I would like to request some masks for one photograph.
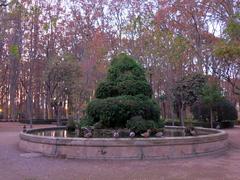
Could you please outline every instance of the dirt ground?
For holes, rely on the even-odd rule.
[[[214,180],[240,180],[240,126],[233,129],[225,130],[229,133],[230,145],[230,149],[225,154],[214,156],[176,160],[158,160],[146,161],[134,160],[128,161],[124,160],[114,161],[80,160],[51,158],[42,156],[30,157],[25,156],[23,152],[18,147],[19,133],[22,129],[23,125],[16,123],[0,123],[0,180],[116,180],[120,179],[129,180]],[[33,126],[36,128],[41,126]]]

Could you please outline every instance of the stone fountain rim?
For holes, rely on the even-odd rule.
[[[221,140],[227,139],[228,135],[225,131],[221,130],[198,127],[194,127],[198,130],[209,132],[213,133],[213,134],[194,136],[172,137],[163,137],[159,138],[155,137],[145,138],[92,138],[87,138],[73,137],[75,138],[67,137],[59,137],[41,136],[32,134],[30,133],[38,131],[59,130],[66,129],[65,125],[60,127],[40,128],[28,130],[20,133],[20,139],[36,143],[61,145],[72,146],[110,146],[114,147],[119,146],[148,146],[171,145],[176,145],[197,144],[201,144],[205,143],[214,142]],[[165,126],[165,128],[172,129],[183,129],[186,127],[176,126]]]

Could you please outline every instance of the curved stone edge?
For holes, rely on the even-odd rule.
[[[32,132],[41,130],[43,129],[37,129],[31,130],[26,133],[20,133],[20,142],[19,144],[20,148],[28,152],[39,152],[49,156],[57,156],[69,158],[90,159],[173,159],[193,157],[224,153],[228,148],[227,133],[221,130],[208,129],[204,128],[196,128],[199,130],[216,134],[196,136],[197,137],[176,137],[154,138],[117,138],[119,139],[111,138],[93,138],[89,139],[83,138],[63,138],[47,137],[28,134]],[[52,130],[57,128],[45,128],[45,130]],[[56,129],[63,129],[66,127],[59,127]]]

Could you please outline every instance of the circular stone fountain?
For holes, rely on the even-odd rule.
[[[32,152],[41,153],[48,156],[51,156],[67,158],[92,159],[166,159],[183,158],[217,154],[225,152],[228,147],[227,133],[221,130],[201,128],[196,128],[197,132],[202,135],[196,136],[168,137],[154,138],[77,138],[63,137],[56,137],[55,134],[60,130],[64,130],[66,127],[58,127],[54,128],[50,128],[34,129],[23,132],[20,133],[20,141],[19,145],[21,149],[27,152]],[[167,127],[164,128],[169,132],[182,132],[184,128],[180,127]],[[43,135],[37,135],[42,133],[40,132],[51,132],[49,136]]]
[[[107,129],[107,130],[124,128],[129,129],[138,135],[143,132],[153,129],[159,129],[164,128],[164,137],[159,138],[155,137],[143,138],[109,138],[86,138],[70,137],[66,135],[65,127],[39,129],[35,129],[20,133],[20,148],[28,152],[40,153],[50,156],[57,156],[69,158],[92,159],[166,159],[192,157],[213,154],[217,154],[225,151],[228,146],[227,135],[224,131],[212,129],[196,128],[198,136],[184,136],[185,127],[164,127],[164,122],[160,117],[160,111],[159,106],[153,98],[153,92],[150,84],[145,76],[144,68],[133,58],[125,54],[121,54],[112,60],[105,80],[101,82],[96,90],[96,97],[87,106],[85,115],[78,124],[81,128],[85,127],[92,126],[99,130]],[[177,134],[182,134],[183,136],[173,136]]]

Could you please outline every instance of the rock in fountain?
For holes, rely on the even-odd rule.
[[[158,132],[154,135],[157,137],[163,137],[163,132]]]

